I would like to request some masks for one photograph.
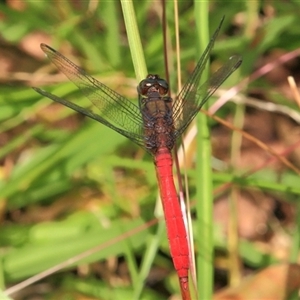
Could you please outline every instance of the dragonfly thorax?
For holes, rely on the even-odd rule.
[[[147,148],[154,156],[158,149],[165,149],[172,150],[175,141],[174,136],[174,127],[172,113],[172,99],[167,95],[169,90],[168,83],[157,75],[150,75],[140,83],[138,87],[140,108],[143,120],[144,138],[146,148]]]

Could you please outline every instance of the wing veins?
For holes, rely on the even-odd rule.
[[[190,121],[178,123],[180,124],[176,129],[175,135],[178,136],[184,131],[194,118],[199,111],[203,105],[213,94],[224,81],[239,67],[242,61],[240,56],[233,56],[229,58],[228,62],[215,72],[211,75],[209,79],[197,89],[194,91],[193,96],[197,99],[194,101],[190,101],[191,94],[185,95],[185,97],[182,101],[183,105],[186,109],[185,110],[184,119]],[[177,120],[180,116],[180,114],[176,114],[173,119]]]
[[[210,40],[210,41],[204,52],[200,58],[192,74],[189,78],[180,92],[174,104],[173,109],[174,115],[176,115],[182,111],[182,106],[184,111],[184,107],[181,103],[181,100],[183,100],[187,94],[192,93],[193,91],[193,87],[198,85],[200,81],[203,72],[207,65],[207,62],[210,57],[210,53],[214,45],[216,39],[218,35],[224,20],[224,17],[223,17],[218,27]],[[196,93],[196,89],[194,89],[194,93]]]
[[[123,130],[115,126],[99,115],[70,101],[66,100],[55,95],[38,88],[33,87],[34,90],[40,94],[54,101],[72,109],[73,110],[78,112],[84,115],[101,123],[114,130],[126,137],[129,138],[139,145],[142,146],[144,145],[144,139],[142,135],[137,134]]]
[[[142,120],[141,114],[138,106],[137,106],[127,99],[86,73],[86,72],[69,60],[61,54],[43,43],[41,47],[44,52],[48,57],[56,66],[59,70],[63,72],[83,93],[101,112],[106,110],[105,114],[107,118],[101,117],[102,120],[106,120],[106,125],[111,122],[123,127],[130,133],[139,135],[143,133],[141,128]],[[124,133],[123,129],[111,124],[115,129],[118,128]],[[118,107],[114,107],[113,103],[117,103]]]

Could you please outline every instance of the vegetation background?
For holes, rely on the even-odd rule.
[[[35,93],[30,86],[40,86],[62,97],[77,99],[83,105],[89,105],[73,85],[46,60],[38,44],[48,44],[82,67],[99,80],[128,98],[136,102],[136,81],[119,1],[15,1],[0,2],[0,218],[1,222],[0,239],[1,252],[0,281],[3,290],[33,276],[41,279],[10,296],[17,299],[180,299],[177,279],[171,261],[165,234],[156,223],[161,213],[155,209],[157,186],[152,159],[143,150],[113,131]],[[218,108],[216,115],[232,124],[229,128],[212,119],[209,123],[211,131],[214,201],[214,281],[215,299],[231,299],[238,296],[242,299],[296,299],[299,282],[298,254],[299,250],[299,173],[300,163],[299,140],[299,108],[286,77],[292,75],[297,83],[300,79],[300,52],[299,1],[209,1],[210,33],[214,32],[224,14],[226,18],[213,52],[211,70],[215,70],[233,54],[243,55],[243,65],[226,83],[216,95],[221,97],[227,89],[239,83],[239,93],[223,106],[215,96],[209,102],[211,109]],[[160,1],[134,1],[136,16],[149,72],[163,75],[163,48]],[[195,13],[193,1],[179,1],[179,23],[183,81],[188,77],[201,53],[195,54]],[[193,140],[187,147],[187,169],[191,203],[199,203],[196,192],[200,180],[195,170],[195,159],[201,153]],[[168,40],[175,50],[173,2],[167,0]],[[171,87],[176,94],[175,52],[170,51]],[[79,261],[69,259],[74,256],[99,245],[98,251]],[[42,272],[63,262],[69,266],[45,277]],[[205,249],[196,249],[196,256],[205,257]],[[199,224],[192,205],[193,224]],[[237,128],[242,129],[254,138],[245,137]],[[202,239],[195,229],[195,239]],[[247,275],[252,275],[251,280],[243,281]],[[198,274],[199,278],[205,279],[205,274]]]

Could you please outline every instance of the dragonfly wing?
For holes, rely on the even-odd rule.
[[[120,129],[120,128],[113,125],[105,119],[98,114],[92,111],[77,105],[73,102],[66,100],[55,95],[38,88],[33,87],[34,90],[40,94],[54,101],[64,105],[80,113],[109,127],[121,134],[129,138],[137,144],[143,147],[144,147],[144,141],[143,137],[139,134],[130,133],[127,131]]]
[[[222,66],[218,71],[211,75],[209,80],[200,86],[200,80],[207,63],[216,38],[220,30],[223,21],[223,19],[215,32],[208,45],[196,66],[192,74],[175,100],[173,107],[173,116],[175,127],[175,135],[178,136],[185,130],[204,104],[216,90],[240,65],[242,61],[239,56],[232,56],[225,65]]]
[[[143,123],[139,107],[124,97],[89,75],[83,70],[58,52],[47,45],[41,43],[41,48],[53,64],[71,80],[94,105],[98,109],[96,113],[94,108],[88,110],[75,104],[74,101],[65,100],[45,91],[35,88],[36,91],[45,96],[68,107],[104,124],[132,140],[140,146],[144,146],[142,123]]]
[[[201,108],[223,82],[241,65],[242,60],[240,56],[233,56],[229,58],[228,62],[224,65],[218,70],[210,76],[209,80],[207,81],[198,88],[195,86],[191,89],[179,94],[176,100],[177,101],[181,102],[183,106],[181,110],[177,109],[173,114],[174,121],[175,125],[175,134],[177,138],[180,134],[184,131],[194,118],[197,114]]]

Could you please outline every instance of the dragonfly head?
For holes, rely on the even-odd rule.
[[[168,92],[169,88],[169,86],[167,82],[163,79],[156,75],[149,74],[146,78],[139,83],[137,90],[141,97],[148,97],[150,93],[151,93],[155,92],[159,94],[159,96],[166,96]]]

